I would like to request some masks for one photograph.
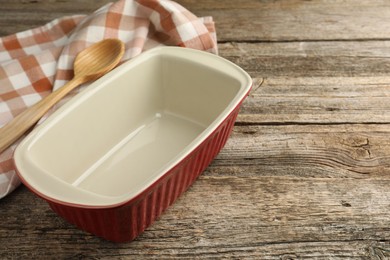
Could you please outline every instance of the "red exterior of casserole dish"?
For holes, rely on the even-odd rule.
[[[197,178],[208,166],[224,146],[231,133],[242,102],[249,93],[249,91],[235,108],[207,138],[187,156],[167,172],[159,179],[135,197],[128,201],[116,205],[104,206],[93,206],[72,204],[54,200],[42,194],[29,185],[18,172],[18,174],[24,184],[33,192],[48,202],[51,208],[59,215],[68,221],[83,230],[108,240],[116,242],[124,242],[133,240],[158,218],[166,208],[172,204],[184,191],[186,191]]]

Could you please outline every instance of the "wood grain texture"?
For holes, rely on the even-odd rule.
[[[383,41],[349,42],[342,41],[320,42],[289,42],[267,43],[238,43],[236,42],[219,44],[220,55],[238,64],[250,73],[252,77],[276,77],[280,76],[295,77],[318,77],[322,76],[331,77],[352,77],[386,76],[390,70],[389,58],[390,56],[390,41],[384,40]]]
[[[259,124],[263,125],[276,124],[367,124],[388,124],[390,121],[390,114],[385,112],[390,110],[390,77],[379,76],[377,77],[296,77],[254,78],[254,86],[249,96],[244,104],[238,117],[238,123],[245,124]]]
[[[254,79],[253,89],[243,105],[232,135],[223,150],[189,190],[133,243],[114,244],[84,233],[56,216],[44,202],[33,195],[24,187],[19,188],[10,196],[0,201],[0,258],[121,259],[311,259],[390,259],[390,104],[390,26],[390,3],[382,0],[364,1],[245,0],[239,1],[217,0],[177,0],[184,6],[199,16],[212,15],[216,22],[220,55],[236,63],[249,72]],[[110,1],[32,0],[0,0],[0,36],[37,26],[64,15],[88,13]]]
[[[269,176],[307,178],[338,178],[369,179],[374,178],[389,179],[389,162],[388,152],[390,145],[388,138],[390,133],[388,125],[360,124],[323,125],[288,125],[258,125],[236,126],[233,133],[232,137],[211,166],[209,168],[213,175],[249,177],[258,176]]]
[[[44,256],[48,251],[55,253],[63,258],[84,257],[119,257],[167,258],[186,259],[209,257],[227,257],[272,259],[292,256],[296,259],[319,257],[347,257],[368,256],[377,250],[389,248],[389,229],[387,225],[390,194],[388,188],[390,182],[378,179],[350,179],[312,178],[298,178],[257,176],[237,178],[237,176],[209,176],[205,173],[191,189],[152,226],[136,240],[129,244],[113,244],[83,233],[58,218],[39,200],[31,197],[24,189],[17,190],[16,195],[1,202],[2,211],[1,216],[8,224],[1,223],[0,236],[3,248],[2,257],[24,258],[29,257],[38,258]],[[12,216],[5,217],[3,211],[15,206]]]
[[[390,3],[382,0],[365,0],[361,1],[347,0],[328,1],[282,0],[277,1],[273,0],[243,0],[237,1],[223,0],[218,1],[212,0],[179,0],[178,2],[199,16],[213,16],[216,22],[220,41],[296,41],[349,40],[386,39],[390,33],[390,28],[386,25],[389,21]],[[75,0],[1,0],[0,34],[4,35],[37,26],[64,15],[88,13],[111,1],[108,0]]]

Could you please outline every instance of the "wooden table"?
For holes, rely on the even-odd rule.
[[[183,258],[326,259],[352,258],[369,259],[385,259],[390,257],[390,2],[382,0],[343,0],[326,1],[282,0],[278,1],[243,0],[239,1],[217,0],[179,0],[181,4],[199,16],[212,15],[216,21],[220,55],[236,63],[250,73],[254,80],[254,86],[240,113],[232,135],[226,146],[211,165],[190,189],[135,241],[123,244],[114,244],[85,233],[65,222],[49,209],[47,204],[22,187],[0,202],[0,258],[136,258]],[[75,13],[89,13],[109,1],[37,0],[0,0],[0,35],[5,35],[41,25],[55,18]]]

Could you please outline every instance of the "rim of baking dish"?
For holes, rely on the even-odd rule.
[[[108,208],[119,206],[130,202],[136,199],[145,192],[149,190],[172,169],[178,165],[184,160],[212,134],[222,123],[237,107],[248,94],[252,86],[252,79],[244,70],[235,64],[219,56],[203,51],[180,47],[162,46],[151,49],[124,63],[123,64],[91,84],[61,107],[46,119],[42,124],[38,126],[19,144],[14,153],[14,162],[17,173],[22,182],[31,190],[39,196],[48,201],[64,205],[86,208]],[[39,187],[31,174],[25,174],[26,171],[38,171],[43,172],[43,170],[38,168],[31,160],[28,160],[28,149],[45,131],[58,121],[71,110],[101,88],[105,86],[104,81],[110,81],[121,76],[129,69],[157,55],[170,55],[192,61],[196,63],[201,64],[223,73],[234,77],[240,84],[239,90],[232,100],[212,123],[172,160],[167,163],[156,176],[147,180],[142,188],[132,191],[120,196],[106,196],[94,193],[83,189],[79,189],[64,181],[49,174],[44,174],[50,177],[45,180],[46,187],[50,187],[51,183],[59,186],[55,191],[45,190]],[[57,195],[62,192],[66,194],[61,197]],[[68,191],[74,191],[73,195]]]

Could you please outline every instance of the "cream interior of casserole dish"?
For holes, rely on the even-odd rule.
[[[92,205],[106,205],[119,203],[129,199],[143,191],[200,144],[232,110],[249,90],[251,83],[249,76],[238,67],[215,55],[182,48],[162,47],[145,53],[121,66],[94,83],[65,105],[28,136],[16,150],[15,161],[19,173],[28,185],[45,196],[69,203]]]

